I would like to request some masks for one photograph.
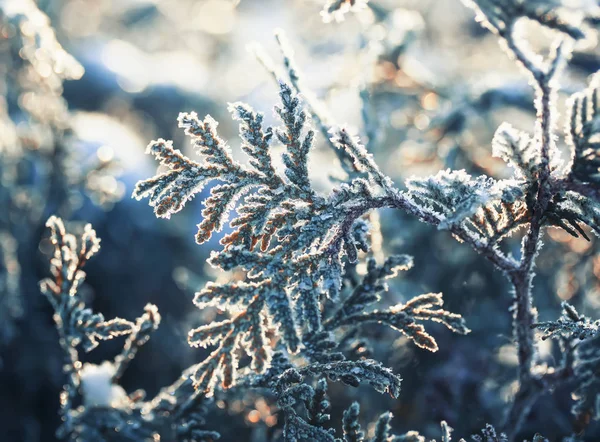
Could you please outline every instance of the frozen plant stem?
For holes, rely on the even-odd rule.
[[[519,367],[519,388],[505,421],[504,430],[509,436],[510,440],[514,439],[531,407],[546,388],[544,380],[536,378],[532,371],[535,361],[534,329],[535,315],[532,303],[532,286],[534,274],[535,257],[542,245],[540,241],[543,218],[553,195],[550,183],[550,153],[553,147],[553,100],[555,92],[553,86],[554,79],[562,63],[562,42],[558,43],[553,50],[546,68],[539,67],[524,54],[515,41],[512,26],[508,26],[508,33],[499,33],[506,42],[507,46],[514,56],[531,75],[536,89],[536,109],[537,113],[536,138],[539,144],[540,156],[540,165],[537,175],[537,191],[533,205],[533,213],[527,233],[523,241],[521,258],[518,268],[509,272],[508,275],[514,289],[514,308],[513,330],[517,343]]]

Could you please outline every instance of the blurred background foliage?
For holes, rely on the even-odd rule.
[[[30,0],[3,0],[0,36],[0,317],[0,426],[3,441],[51,441],[58,423],[59,392],[62,386],[61,355],[49,305],[40,295],[36,282],[46,275],[50,249],[43,223],[54,212],[76,227],[91,221],[102,239],[102,253],[89,264],[85,297],[108,317],[134,318],[148,301],[157,304],[164,321],[153,339],[141,350],[121,382],[128,392],[143,388],[151,396],[178,377],[183,369],[204,358],[203,351],[188,348],[187,331],[213,318],[192,307],[192,293],[219,276],[204,263],[219,237],[200,247],[192,241],[201,210],[199,199],[172,221],[156,220],[145,205],[129,199],[135,182],[153,172],[152,160],[143,154],[146,144],[153,138],[174,139],[176,145],[189,147],[175,123],[180,110],[211,114],[220,124],[221,137],[237,144],[237,127],[227,116],[226,103],[241,100],[258,109],[269,109],[279,91],[251,49],[257,44],[280,64],[274,29],[283,28],[293,48],[306,85],[322,100],[335,123],[347,123],[365,135],[378,163],[398,184],[411,175],[425,176],[449,167],[500,177],[508,175],[503,162],[491,157],[490,143],[496,127],[505,120],[524,131],[534,126],[533,96],[526,78],[458,0],[372,0],[367,8],[338,23],[323,24],[320,14],[324,2],[313,0],[37,0],[37,7],[50,18],[52,29]],[[332,422],[340,422],[342,411],[354,400],[360,402],[365,425],[388,408],[394,413],[393,427],[398,433],[416,429],[430,437],[438,437],[440,420],[446,420],[461,437],[475,433],[487,423],[500,423],[507,400],[514,394],[517,359],[507,312],[512,300],[505,279],[468,247],[456,244],[450,236],[398,212],[384,211],[377,218],[382,230],[381,251],[414,255],[415,268],[392,281],[386,300],[391,305],[424,291],[443,292],[449,310],[462,314],[473,332],[465,336],[433,331],[441,351],[434,354],[415,348],[384,327],[370,329],[376,358],[403,376],[403,389],[397,401],[367,390],[331,386]],[[539,260],[534,296],[541,321],[557,318],[562,300],[567,300],[586,316],[600,317],[600,258],[595,237],[590,243],[552,228]],[[264,441],[281,431],[276,408],[265,397],[235,390],[217,396],[206,427],[220,431],[224,440]],[[587,426],[572,419],[569,393],[559,390],[537,402],[522,436],[542,428],[551,441]],[[600,53],[594,40],[578,46],[562,81],[564,96],[583,88],[589,75],[600,69]],[[310,178],[325,190],[342,170],[319,134]],[[87,358],[94,362],[113,356],[122,343],[108,342]],[[543,358],[553,362],[558,350],[549,339],[539,347]],[[533,44],[544,41],[542,27],[531,25],[526,34]],[[586,441],[600,440],[600,427],[592,422],[586,429]],[[570,1],[580,8],[594,1]],[[506,246],[518,250],[518,236]]]

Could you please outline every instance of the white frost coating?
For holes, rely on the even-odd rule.
[[[115,367],[110,361],[106,361],[99,365],[89,363],[85,363],[80,373],[84,400],[86,406],[101,407],[111,407],[115,408],[125,406],[128,400],[125,390],[119,385],[112,383],[112,378],[115,373]]]

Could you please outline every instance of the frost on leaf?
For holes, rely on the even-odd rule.
[[[600,347],[599,342],[600,338],[597,334],[595,337],[584,341],[578,345],[575,355],[574,370],[574,375],[576,383],[576,387],[573,393],[575,403],[572,409],[573,414],[577,416],[590,416],[596,420],[600,419]]]
[[[172,170],[165,173],[138,183],[132,195],[138,199],[147,197],[158,217],[168,217],[182,209],[185,203],[211,181],[218,181],[223,183],[212,188],[210,197],[204,201],[203,221],[198,226],[197,242],[202,243],[208,240],[214,232],[221,230],[237,200],[252,189],[257,189],[238,208],[240,216],[230,223],[235,230],[222,240],[223,244],[253,246],[261,240],[261,247],[266,248],[275,229],[279,227],[271,224],[288,221],[276,216],[275,210],[289,198],[305,205],[313,202],[307,174],[306,155],[312,145],[313,134],[310,129],[304,133],[308,118],[298,98],[287,85],[282,83],[280,94],[282,105],[275,109],[283,124],[282,128],[275,131],[277,138],[288,148],[283,160],[286,165],[285,178],[277,174],[271,163],[270,148],[274,133],[272,128],[262,128],[263,115],[242,103],[230,104],[229,109],[234,119],[240,121],[240,136],[242,140],[242,148],[249,158],[249,167],[233,160],[226,142],[219,138],[216,132],[217,123],[208,115],[203,121],[193,112],[179,114],[179,125],[191,139],[198,154],[205,159],[200,163],[189,159],[173,148],[171,141],[158,140],[150,143],[147,151]]]
[[[498,433],[492,425],[486,424],[485,428],[481,430],[481,435],[474,435],[470,437],[473,442],[508,442],[507,436],[503,433]]]
[[[588,236],[578,223],[582,223],[592,228],[595,234],[600,236],[600,205],[592,199],[575,192],[569,191],[556,195],[549,205],[547,216],[550,222],[566,231],[570,234],[575,237],[581,236],[589,240]]]
[[[319,427],[313,426],[309,424],[297,415],[286,416],[284,435],[286,441],[311,441],[334,442],[336,440],[332,434],[324,429]]]
[[[62,219],[53,216],[49,218],[46,224],[51,230],[50,239],[54,247],[54,255],[51,261],[51,269],[52,277],[40,281],[41,292],[49,299],[55,310],[55,318],[58,326],[64,330],[64,334],[68,337],[70,345],[74,346],[81,344],[87,352],[98,346],[98,340],[107,340],[122,335],[131,333],[134,327],[132,323],[120,318],[105,320],[101,313],[94,313],[91,309],[87,308],[78,293],[78,288],[86,277],[83,268],[88,260],[98,251],[100,241],[89,224],[86,227],[79,243],[73,235],[66,233]]]
[[[390,189],[393,184],[390,178],[383,174],[375,162],[373,157],[361,143],[359,138],[351,135],[345,127],[330,129],[331,136],[330,140],[337,148],[345,151],[353,161],[355,169],[368,174],[368,176],[384,189]]]
[[[385,442],[389,440],[393,440],[393,436],[391,432],[391,427],[390,423],[393,417],[392,413],[388,411],[380,415],[375,424],[374,437],[372,438],[372,442]]]
[[[241,313],[231,319],[220,322],[214,322],[190,331],[188,339],[190,345],[206,347],[212,345],[219,345],[205,361],[198,365],[193,376],[194,381],[197,386],[208,392],[214,389],[216,381],[220,378],[223,388],[228,388],[234,384],[237,375],[238,361],[236,355],[237,347],[244,344],[244,349],[252,357],[252,369],[258,373],[262,373],[269,366],[271,358],[271,349],[265,334],[268,318],[267,314],[263,309],[269,291],[273,289],[270,284],[264,283],[260,285],[227,284],[222,286],[210,285],[196,295],[195,302],[200,308],[208,304],[203,301],[204,297],[214,297],[218,301],[217,290],[221,299],[226,299],[228,304],[242,309]],[[295,337],[287,339],[292,350],[296,350],[298,344],[291,343]],[[243,299],[244,295],[253,297],[249,299]],[[237,299],[239,304],[234,304]]]
[[[534,324],[535,327],[545,333],[542,337],[543,340],[556,337],[565,337],[583,340],[596,336],[600,330],[600,320],[592,321],[588,318],[579,314],[574,307],[567,302],[563,301],[562,305],[563,313],[557,321],[551,321]]]
[[[284,433],[286,440],[305,440],[334,441],[333,429],[324,429],[323,426],[331,417],[326,413],[330,407],[327,395],[327,382],[324,378],[320,378],[315,387],[306,383],[299,383],[304,379],[299,373],[292,369],[284,373],[281,378],[286,382],[280,382],[275,387],[279,405],[285,416]],[[300,412],[298,405],[302,405],[305,412]]]
[[[582,182],[600,183],[600,118],[598,118],[599,106],[599,90],[600,76],[595,75],[588,89],[584,91],[571,96],[569,106],[570,112],[566,127],[566,138],[573,152],[571,170],[570,174],[573,178]]]
[[[503,123],[497,130],[492,141],[493,156],[500,158],[513,168],[519,179],[523,179],[530,181],[535,180],[535,175],[540,163],[540,153],[532,137],[527,133],[517,130],[507,123]]]
[[[330,417],[322,413],[330,406],[326,397],[326,378],[332,381],[338,381],[350,386],[356,387],[362,382],[368,383],[380,393],[388,392],[392,397],[397,397],[399,392],[401,379],[393,374],[390,370],[371,360],[361,361],[341,361],[326,363],[314,363],[299,369],[291,368],[282,373],[272,386],[277,398],[277,402],[285,417],[284,434],[287,440],[302,440],[334,441],[334,430],[322,428],[322,424],[328,421]],[[359,409],[358,404],[354,404],[344,414],[343,424],[344,440],[364,440],[359,438],[363,434],[357,421]],[[316,388],[306,382],[308,375],[320,377]],[[385,428],[381,428],[379,432],[385,434]],[[315,413],[315,405],[319,411]]]
[[[489,238],[495,241],[508,233],[521,222],[526,215],[523,205],[523,191],[519,183],[513,180],[496,180],[483,176],[473,178],[463,170],[455,171],[445,170],[432,177],[424,178],[412,178],[407,181],[409,196],[422,205],[426,209],[434,212],[439,219],[439,229],[449,229],[469,221],[468,226],[483,238]]]
[[[159,139],[150,143],[147,148],[146,152],[155,156],[161,165],[167,166],[170,170],[156,177],[138,183],[134,190],[133,196],[137,199],[148,197],[150,205],[154,207],[157,216],[167,218],[182,209],[187,201],[200,191],[209,180],[230,174],[237,179],[236,172],[242,174],[241,170],[233,161],[223,141],[216,134],[217,123],[209,116],[201,121],[194,112],[180,114],[178,119],[180,128],[185,130],[186,135],[192,137],[195,149],[207,157],[205,164],[200,164],[186,157],[178,150],[173,148],[172,142]]]
[[[370,305],[380,300],[379,294],[388,289],[383,280],[395,276],[398,270],[406,270],[412,266],[412,259],[406,255],[390,256],[381,267],[372,259],[368,261],[367,273],[363,280],[344,301],[341,306],[325,324],[326,328],[333,329],[344,326],[355,326],[367,323],[378,323],[387,325],[402,333],[414,342],[417,346],[434,352],[439,349],[435,340],[418,321],[432,321],[441,323],[454,332],[461,334],[466,334],[470,331],[466,326],[462,316],[442,309],[443,301],[441,293],[420,295],[413,298],[404,304],[398,304],[385,310],[366,311]]]
[[[360,409],[358,402],[353,402],[349,408],[345,410],[343,414],[342,427],[344,435],[344,442],[360,442],[364,440],[364,433],[361,429],[360,423],[358,421]]]
[[[575,402],[572,409],[573,414],[579,417],[591,416],[596,420],[600,419],[600,352],[599,348],[600,332],[600,320],[593,321],[589,318],[579,314],[575,308],[567,302],[562,303],[563,313],[557,321],[551,321],[534,324],[534,327],[544,332],[542,339],[553,338],[559,338],[571,342],[570,346],[575,348],[575,356],[573,364],[574,378],[576,387],[572,395]]]
[[[383,312],[379,320],[383,322],[389,319],[390,326],[397,329],[414,341],[417,346],[433,351],[437,351],[438,347],[432,336],[427,333],[421,324],[416,323],[416,320],[428,320],[441,323],[455,333],[466,334],[470,331],[466,326],[464,320],[461,315],[455,314],[442,309],[443,302],[441,293],[431,293],[415,297],[405,304],[395,306],[390,309],[389,315]]]

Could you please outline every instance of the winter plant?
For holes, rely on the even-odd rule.
[[[100,242],[90,224],[86,225],[80,238],[66,232],[62,219],[53,216],[45,223],[51,232],[50,239],[55,251],[50,266],[52,276],[41,281],[40,288],[54,309],[54,317],[65,359],[65,373],[67,380],[60,399],[62,410],[63,425],[59,429],[59,436],[79,440],[111,440],[118,437],[128,440],[151,440],[161,436],[167,440],[213,440],[219,437],[216,433],[199,428],[203,423],[200,407],[190,379],[185,375],[174,384],[165,388],[152,400],[144,401],[144,391],[136,391],[128,395],[118,382],[140,347],[145,344],[159,325],[161,318],[155,305],[149,304],[144,308],[144,313],[133,322],[118,318],[106,320],[101,313],[95,313],[87,306],[77,291],[85,279],[84,265],[99,251]],[[101,364],[81,363],[78,352],[79,347],[86,352],[93,350],[101,341],[127,335],[122,351],[111,361],[105,361]],[[193,400],[196,406],[189,407]]]
[[[198,194],[204,206],[195,241],[202,245],[224,229],[219,249],[212,252],[208,263],[229,276],[204,285],[195,295],[194,304],[201,310],[216,309],[217,319],[188,331],[188,344],[210,350],[202,361],[188,368],[176,383],[163,389],[154,399],[146,400],[142,392],[127,394],[118,382],[128,363],[161,322],[156,306],[148,305],[137,320],[107,319],[88,308],[78,290],[85,277],[83,266],[99,250],[99,241],[89,225],[78,238],[68,233],[59,217],[48,218],[53,252],[50,278],[41,281],[41,289],[51,303],[65,358],[66,385],[61,397],[63,423],[59,434],[78,440],[217,440],[219,428],[212,428],[204,417],[212,397],[224,392],[255,391],[273,399],[284,423],[280,439],[287,441],[426,441],[418,432],[393,435],[390,412],[383,413],[369,430],[361,428],[359,403],[352,403],[343,414],[340,426],[330,422],[328,389],[333,382],[356,388],[362,384],[395,398],[402,394],[400,374],[371,358],[366,330],[379,324],[393,329],[424,351],[438,352],[438,344],[428,326],[433,321],[462,336],[470,332],[461,314],[444,309],[442,293],[419,294],[393,306],[386,300],[386,281],[413,267],[412,257],[394,254],[378,260],[372,252],[374,237],[380,234],[372,213],[383,208],[398,209],[453,236],[470,247],[506,277],[512,287],[510,314],[518,361],[517,386],[505,416],[497,416],[499,431],[489,424],[472,441],[514,441],[541,395],[568,384],[574,395],[573,413],[584,420],[600,417],[600,352],[598,322],[582,316],[571,304],[563,303],[563,315],[555,321],[538,322],[532,294],[536,262],[545,229],[559,228],[573,236],[589,239],[592,233],[600,234],[599,77],[593,77],[587,89],[570,96],[567,115],[559,119],[556,103],[560,76],[575,43],[586,38],[592,16],[544,1],[466,1],[528,77],[535,94],[536,124],[529,133],[502,123],[491,142],[491,152],[512,170],[507,179],[448,169],[427,177],[412,177],[401,186],[380,170],[367,146],[374,144],[372,131],[366,144],[347,127],[335,125],[303,83],[283,34],[278,34],[286,69],[282,75],[259,50],[257,55],[277,80],[280,101],[274,106],[277,127],[266,126],[264,114],[241,102],[229,103],[229,112],[239,124],[240,148],[246,156],[243,160],[218,133],[218,123],[210,116],[201,118],[194,112],[180,113],[177,124],[191,142],[196,155],[188,157],[163,138],[150,142],[146,151],[158,160],[164,172],[136,183],[133,197],[148,200],[158,218],[171,218]],[[335,150],[345,177],[331,182],[331,191],[321,191],[314,186],[308,165],[317,137],[326,135],[325,144]],[[91,351],[102,341],[126,335],[122,351],[114,360],[99,364],[81,363],[78,350]],[[534,21],[555,37],[548,54],[536,54],[518,34],[523,21]],[[558,339],[563,357],[553,367],[540,361],[537,350],[539,340]],[[367,2],[340,1],[327,3],[324,15],[336,17]],[[560,158],[558,122],[565,127],[564,141],[570,152],[567,159]],[[506,246],[508,237],[522,235],[520,251],[515,253]],[[451,423],[441,422],[439,441],[451,441]],[[537,433],[532,441],[548,440]],[[281,162],[274,157],[281,150]]]
[[[0,28],[2,35],[0,54],[2,65],[0,76],[3,91],[0,95],[0,199],[3,209],[0,218],[0,316],[2,320],[0,327],[0,341],[7,345],[15,336],[15,323],[30,307],[31,300],[20,295],[28,289],[22,287],[23,280],[38,279],[38,275],[31,276],[34,257],[30,252],[19,258],[16,246],[36,248],[46,219],[54,212],[69,217],[80,204],[81,195],[86,193],[99,203],[108,204],[120,198],[118,189],[91,184],[114,172],[112,161],[82,162],[83,152],[78,151],[72,127],[71,115],[62,94],[64,81],[80,79],[85,69],[59,44],[47,16],[30,0],[6,0],[0,4]],[[81,167],[73,168],[74,163],[79,163]]]
[[[40,241],[45,231],[45,222],[53,213],[70,218],[88,197],[101,205],[112,203],[121,197],[118,186],[104,186],[99,183],[115,183],[113,161],[96,160],[95,149],[87,152],[74,134],[72,114],[63,95],[64,82],[80,79],[84,72],[83,66],[63,48],[48,16],[31,0],[5,0],[0,3],[0,356],[2,368],[1,409],[18,411],[23,404],[35,402],[49,385],[48,370],[55,352],[46,340],[54,334],[53,324],[48,320],[45,301],[39,296],[38,281],[46,273],[47,263],[39,259],[38,253]],[[3,426],[30,419],[36,410],[29,405],[24,413],[7,414]],[[3,438],[11,439],[12,427],[3,429]],[[14,384],[28,383],[28,389],[13,389]],[[27,431],[36,433],[35,425],[29,425]]]

